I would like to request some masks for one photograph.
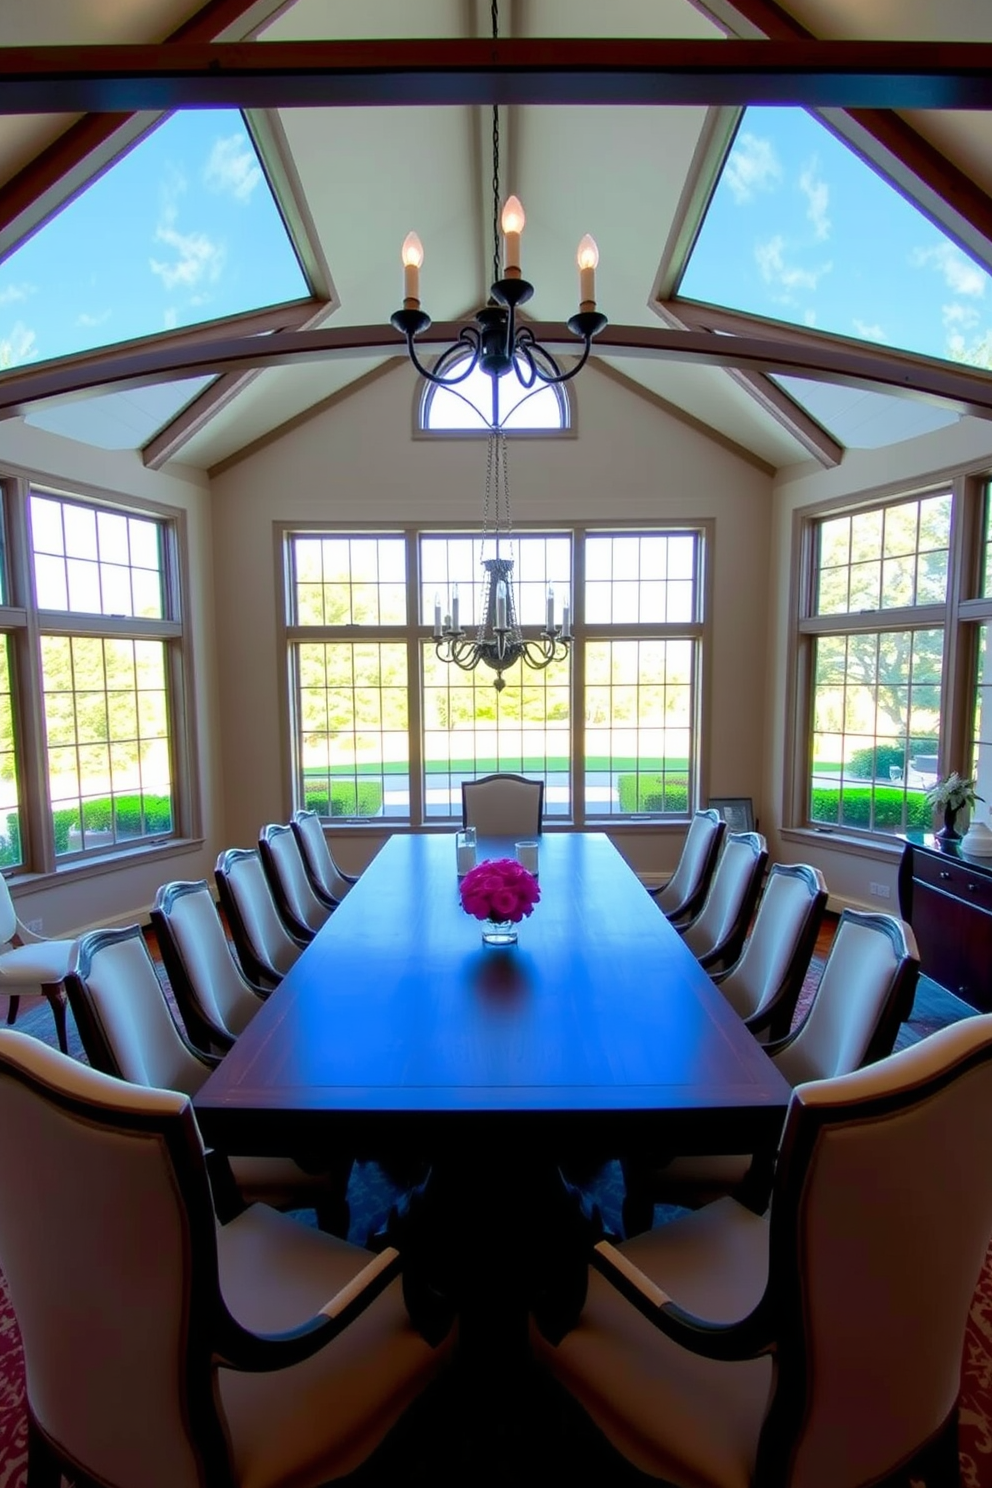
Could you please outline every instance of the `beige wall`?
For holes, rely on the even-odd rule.
[[[481,521],[485,450],[479,440],[425,440],[412,437],[415,378],[405,366],[390,373],[213,479],[214,540],[225,816],[230,845],[252,843],[262,823],[287,816],[289,770],[283,752],[278,691],[273,524],[278,521],[402,522],[477,525]],[[591,367],[576,381],[577,438],[516,441],[509,452],[513,517],[519,523],[713,518],[713,644],[703,793],[751,796],[762,815],[762,762],[765,748],[763,659],[766,653],[771,484],[768,476]],[[626,832],[617,838],[636,866],[649,870],[670,867],[676,859],[682,833]],[[380,838],[343,833],[340,856],[348,866],[361,866]]]
[[[209,481],[203,473],[179,468],[169,475],[146,470],[134,453],[100,451],[29,427],[18,421],[0,422],[0,464],[6,470],[24,474],[71,492],[76,485],[180,508],[186,513],[189,553],[189,630],[193,638],[192,655],[198,750],[196,762],[203,787],[202,800],[204,843],[184,850],[163,848],[105,872],[82,875],[66,874],[63,882],[32,892],[29,880],[12,886],[22,919],[42,919],[45,934],[60,935],[98,924],[144,918],[158,886],[169,879],[209,877],[223,837],[218,809],[220,760],[217,747],[216,692]]]
[[[766,808],[765,825],[773,858],[785,861],[808,861],[822,870],[830,889],[832,908],[850,904],[898,912],[897,879],[900,848],[853,843],[833,835],[827,845],[822,834],[789,832],[782,834],[782,785],[786,763],[788,666],[791,622],[790,583],[795,513],[835,500],[920,486],[969,470],[982,471],[992,467],[992,422],[967,417],[954,426],[878,451],[851,451],[836,469],[823,472],[806,467],[780,473],[775,485],[770,557],[771,597],[767,674],[768,746],[762,793]],[[889,888],[888,900],[871,893],[872,882]]]

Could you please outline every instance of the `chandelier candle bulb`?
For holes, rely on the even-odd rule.
[[[507,630],[507,592],[505,582],[501,580],[497,585],[496,596],[496,629],[502,631]]]
[[[459,622],[460,616],[460,604],[457,585],[454,585],[452,592],[451,627],[456,634],[460,628]]]
[[[507,277],[520,277],[520,239],[526,220],[522,205],[516,195],[511,195],[504,205],[501,217],[501,225],[504,236],[504,272]]]
[[[561,635],[561,639],[566,640],[571,638],[570,619],[570,606],[566,602],[563,606],[563,617]]]
[[[595,270],[599,261],[598,247],[591,235],[586,234],[579,243],[577,253],[577,261],[579,269],[579,290],[580,310],[586,311],[595,310]]]
[[[434,603],[434,616],[433,635],[436,640],[442,638],[442,621],[440,599],[436,593]]]
[[[547,593],[546,626],[546,631],[549,635],[554,633],[554,592],[553,587],[549,585]]]
[[[409,232],[403,243],[401,256],[404,268],[404,300],[405,308],[416,309],[420,306],[419,270],[423,263],[424,254],[421,241],[415,232]]]

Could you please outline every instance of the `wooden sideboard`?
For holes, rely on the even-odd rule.
[[[942,847],[937,839],[928,835],[917,841],[907,840],[899,870],[900,915],[911,924],[918,942],[922,972],[982,1012],[992,1011],[992,856],[967,856],[957,847]]]

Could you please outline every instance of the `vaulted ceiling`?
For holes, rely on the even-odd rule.
[[[85,440],[141,448],[147,463],[179,462],[210,470],[384,366],[400,352],[387,325],[403,294],[399,247],[412,228],[425,244],[422,301],[436,323],[463,320],[484,302],[492,276],[491,107],[458,102],[445,105],[334,107],[300,106],[247,110],[247,122],[311,288],[307,300],[238,322],[158,335],[128,352],[159,352],[166,360],[122,367],[120,346],[86,354],[93,389],[85,404],[64,399],[58,368],[33,360],[0,375],[0,411]],[[688,329],[727,344],[727,332],[784,339],[823,372],[831,358],[889,355],[853,342],[717,317],[677,303],[679,279],[741,114],[736,106],[539,104],[510,103],[500,109],[501,187],[525,201],[525,271],[537,291],[528,309],[536,321],[562,323],[577,309],[576,243],[590,231],[601,249],[596,299],[614,327],[632,328],[624,345],[597,342],[596,357],[613,372],[773,470],[812,458],[829,465],[843,457],[843,443],[828,426],[838,399],[820,401],[822,427],[754,363],[727,369],[697,356],[644,355],[636,334]],[[81,67],[98,45],[169,44],[467,40],[491,36],[491,6],[477,0],[212,0],[36,0],[0,8],[0,47],[78,46]],[[789,0],[788,7],[764,0],[503,0],[498,23],[503,39],[744,39],[992,43],[992,7],[984,0]],[[977,261],[992,268],[992,112],[971,108],[907,110],[829,108],[821,116]],[[0,252],[4,260],[153,126],[162,114],[72,114],[46,111],[0,116]],[[340,351],[348,336],[328,337],[324,354],[262,367],[211,356],[210,347],[239,334],[336,332],[377,326],[381,333]],[[891,356],[893,385],[944,392],[943,409],[992,412],[992,377],[972,370],[951,387],[946,366],[932,375],[914,358]],[[218,376],[174,417],[186,394],[152,394],[180,377],[178,368]],[[919,414],[891,421],[894,438],[931,428],[923,403]]]

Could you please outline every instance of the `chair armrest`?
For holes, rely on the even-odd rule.
[[[221,1365],[245,1372],[264,1372],[293,1366],[311,1357],[338,1336],[370,1306],[391,1283],[402,1269],[402,1256],[391,1246],[376,1256],[314,1316],[293,1329],[277,1334],[259,1334],[242,1327],[223,1305],[220,1323],[220,1344],[215,1354],[215,1361]]]
[[[614,1246],[604,1240],[594,1246],[590,1259],[591,1265],[629,1302],[649,1321],[674,1342],[703,1357],[723,1361],[736,1361],[754,1358],[772,1351],[776,1337],[770,1327],[770,1309],[767,1292],[754,1310],[742,1319],[731,1323],[717,1323],[700,1318],[682,1308]]]

